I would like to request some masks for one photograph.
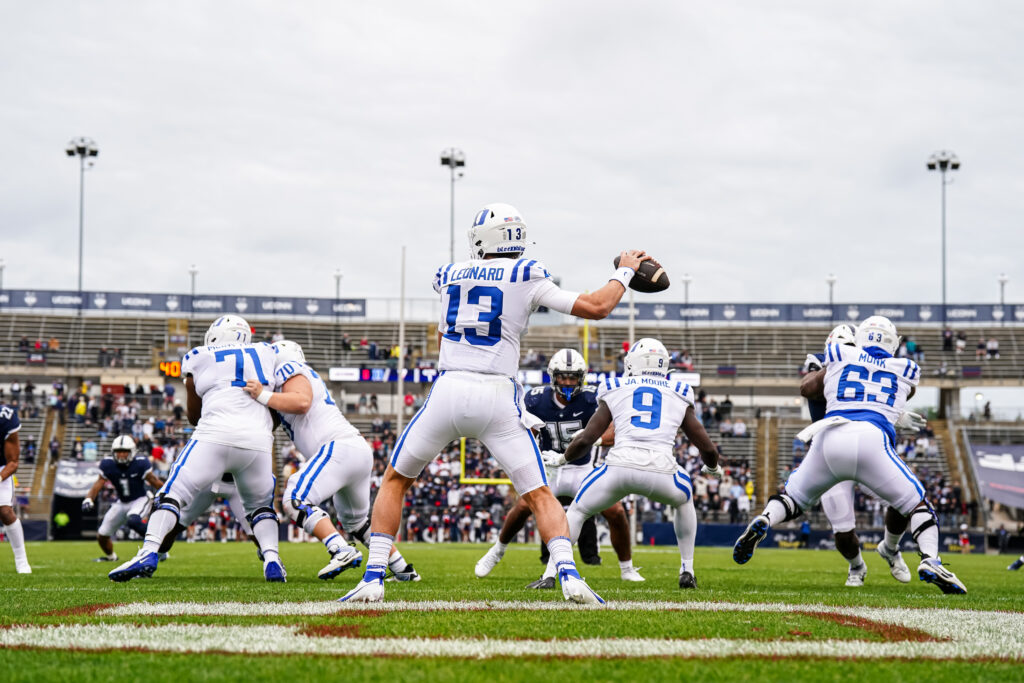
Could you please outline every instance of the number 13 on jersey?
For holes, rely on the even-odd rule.
[[[503,299],[503,291],[497,287],[477,285],[467,290],[464,304],[468,306],[482,306],[486,308],[473,317],[474,311],[459,311],[463,306],[463,289],[461,285],[453,284],[446,287],[445,294],[448,299],[447,311],[445,321],[447,328],[443,336],[449,341],[458,342],[464,338],[470,344],[476,346],[493,346],[501,340],[501,319]]]

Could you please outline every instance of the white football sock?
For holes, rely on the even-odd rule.
[[[897,551],[899,548],[900,541],[903,535],[903,533],[896,534],[889,531],[886,527],[884,533],[884,543],[890,551]]]
[[[858,550],[857,555],[853,558],[848,560],[849,565],[851,569],[859,569],[865,566],[860,550]]]
[[[12,549],[16,563],[26,563],[27,559],[25,547],[23,526],[20,519],[16,519],[13,523],[5,526],[5,531]]]
[[[557,536],[548,541],[547,546],[550,554],[549,567],[553,567],[556,573],[562,569],[569,569],[576,570],[576,566],[573,558],[572,545],[569,538],[562,536]]]
[[[392,546],[393,549],[389,557],[388,564],[389,567],[393,573],[399,573],[407,570],[408,566],[408,563],[397,549]]]
[[[632,559],[623,561],[619,561],[620,572],[624,572],[633,568]]]
[[[256,538],[264,558],[265,563],[271,560],[279,559],[278,546],[279,523],[275,517],[268,517],[257,522],[253,527],[253,534]]]
[[[371,532],[366,568],[364,575],[364,581],[371,580],[383,577],[388,567],[388,558],[391,552],[394,542],[394,537],[388,534],[377,532]]]
[[[509,544],[502,543],[499,539],[492,548],[499,557],[503,557],[504,554]]]
[[[697,529],[697,521],[695,509],[691,499],[683,505],[675,509],[674,520],[674,527],[681,558],[681,568],[680,573],[687,571],[693,572],[693,562]]]
[[[142,548],[144,552],[158,552],[160,547],[168,533],[173,529],[178,520],[178,516],[169,510],[161,509],[157,509],[151,513],[148,523],[146,536]]]
[[[340,551],[348,545],[341,536],[340,533],[335,532],[322,541],[323,544],[329,553],[333,555]]]
[[[778,523],[785,520],[787,512],[786,507],[781,500],[774,499],[769,500],[764,509],[762,514],[768,517],[770,524]]]

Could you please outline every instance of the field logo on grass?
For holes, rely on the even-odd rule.
[[[714,658],[742,656],[852,658],[961,659],[993,658],[1024,661],[1024,613],[932,608],[837,607],[818,604],[693,602],[620,602],[601,607],[587,607],[557,602],[393,602],[342,606],[333,601],[294,603],[140,603],[114,606],[98,605],[68,611],[68,621],[95,616],[135,619],[141,616],[186,617],[240,617],[240,624],[169,623],[147,626],[130,623],[66,623],[55,625],[18,625],[0,629],[0,647],[94,650],[127,649],[169,652],[418,657],[530,657],[591,658],[677,657]],[[477,637],[358,637],[359,626],[343,622],[364,612],[579,611],[596,609],[624,612],[715,612],[796,614],[848,627],[860,634],[850,639],[814,639],[811,633],[793,633],[794,639],[703,638],[699,639],[634,638],[501,639]],[[301,617],[337,615],[339,624],[303,624]],[[251,624],[251,617],[292,617],[287,625]]]

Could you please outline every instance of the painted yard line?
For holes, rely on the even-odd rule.
[[[304,602],[216,602],[204,603],[192,602],[134,603],[105,607],[96,611],[97,616],[159,616],[204,615],[245,616],[329,615],[340,612],[363,611],[427,612],[436,611],[575,611],[598,610],[627,611],[717,611],[754,612],[819,612],[868,617],[870,612],[887,613],[895,609],[901,612],[926,612],[934,618],[947,618],[953,613],[992,614],[986,611],[938,608],[887,608],[830,606],[824,604],[754,603],[700,601],[685,602],[663,601],[615,601],[602,606],[581,605],[560,601],[389,601],[375,603],[339,603],[335,601],[308,601]]]
[[[736,656],[894,658],[987,658],[1024,659],[1024,649],[1015,630],[1011,634],[993,641],[983,633],[952,642],[758,641],[718,639],[673,640],[659,639],[510,640],[389,638],[371,639],[305,635],[296,626],[223,626],[190,624],[144,627],[120,624],[84,624],[45,627],[23,626],[0,629],[0,644],[4,647],[27,647],[47,649],[117,650],[111,644],[123,644],[124,648],[174,652],[270,654],[314,654],[344,656],[379,656],[476,658],[533,656],[574,657],[652,657],[667,656],[712,658]],[[970,623],[965,631],[973,634],[976,623]],[[1019,620],[1012,625],[1020,628]]]

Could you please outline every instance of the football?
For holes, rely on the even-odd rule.
[[[647,293],[660,292],[665,290],[670,286],[669,277],[660,263],[652,258],[641,263],[629,286],[636,291]],[[620,256],[616,256],[614,260],[614,267],[619,268]]]

